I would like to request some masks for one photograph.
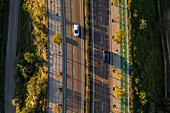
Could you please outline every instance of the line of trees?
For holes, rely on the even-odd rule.
[[[16,113],[34,113],[36,112],[41,113],[45,113],[46,111],[47,87],[47,52],[46,54],[47,48],[46,50],[47,44],[47,35],[46,4],[46,0],[20,0],[20,4],[19,17],[20,20],[19,27],[18,45],[17,50],[17,64],[16,81],[16,85],[14,97],[12,101],[13,104],[16,108]]]

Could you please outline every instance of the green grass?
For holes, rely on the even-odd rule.
[[[1,1],[0,9],[0,13],[2,17],[0,18],[0,22],[1,26],[4,26],[0,28],[0,32],[1,36],[0,41],[0,93],[1,91],[0,95],[1,111],[3,113],[5,112],[4,103],[4,85],[5,69],[5,65],[6,49],[7,40],[8,30],[8,25],[9,9],[9,0],[5,0]]]
[[[132,0],[131,6],[129,12],[130,10],[131,15],[128,15],[132,17],[130,21],[131,23],[129,26],[131,27],[132,24],[132,28],[133,29],[129,30],[131,38],[130,43],[131,43],[130,48],[130,57],[130,63],[130,75],[132,76],[131,87],[133,91],[131,93],[132,98],[131,103],[132,104],[131,111],[135,113],[141,111],[145,113],[154,112],[164,112],[165,103],[164,98],[164,72],[163,53],[161,39],[161,34],[159,30],[159,24],[157,8],[157,1],[152,0],[142,1],[138,1]],[[138,92],[134,89],[137,88],[139,93],[140,92],[142,91],[146,92],[146,98],[148,102],[144,105],[141,104],[139,100],[140,100],[139,96],[136,93]],[[139,26],[139,20],[143,18],[147,21],[147,25],[145,29],[140,31]],[[138,17],[134,19],[133,15],[135,8],[138,12]],[[141,78],[139,84],[135,83],[135,78],[138,78],[137,77]],[[169,7],[167,3],[164,3],[166,10],[168,6]],[[164,12],[166,11],[161,11]]]
[[[124,75],[123,73],[124,78],[121,81],[121,88],[125,89],[127,94],[128,92],[128,70],[126,69],[128,69],[127,65],[128,67],[127,56],[127,38],[125,35],[124,41],[125,42],[120,44],[120,48],[121,64],[121,69],[125,70],[124,71]],[[125,0],[124,0],[119,4],[119,8],[120,22],[119,27],[125,32],[127,32],[126,19],[126,11]],[[121,99],[121,110],[126,112],[127,113],[128,111],[128,97],[124,97],[122,98]],[[123,50],[126,50],[126,52],[123,52]]]

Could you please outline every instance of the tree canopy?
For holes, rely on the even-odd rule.
[[[123,69],[115,69],[115,71],[117,79],[120,79],[118,80],[122,79],[123,75],[122,76]]]
[[[35,53],[31,53],[27,52],[24,54],[24,58],[27,62],[32,63],[36,60],[36,55],[33,54]]]
[[[57,44],[60,48],[60,45],[62,42],[63,37],[60,35],[58,31],[56,31],[56,33],[52,38],[51,42]]]
[[[127,97],[127,94],[125,89],[118,88],[118,86],[116,85],[114,85],[115,90],[114,95],[115,97],[119,99],[119,98],[126,97]]]
[[[113,41],[114,41],[116,45],[120,43],[123,43],[124,41],[124,37],[126,36],[126,32],[125,32],[121,30],[117,31],[116,32],[116,33],[113,39]]]
[[[118,6],[118,3],[122,2],[120,1],[122,0],[112,0],[112,4],[116,6]]]

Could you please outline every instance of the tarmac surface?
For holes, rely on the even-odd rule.
[[[83,112],[83,104],[84,106],[83,95],[84,78],[83,71],[84,67],[83,62],[83,50],[84,52],[83,43],[83,33],[84,32],[80,32],[80,35],[78,37],[74,36],[74,30],[73,26],[76,24],[80,25],[79,30],[82,31],[83,28],[84,30],[82,23],[82,12],[81,8],[82,4],[81,0],[65,0],[65,26],[66,44],[66,67],[66,86],[67,84],[66,93],[66,112],[69,113],[79,113]]]
[[[14,91],[15,85],[15,78],[16,56],[16,50],[17,40],[18,24],[19,5],[19,0],[11,0],[10,3],[9,15],[8,32],[8,36],[6,52],[5,69],[5,82],[4,87],[5,85],[4,92],[5,108],[5,113],[15,113],[15,108],[12,104],[12,99]]]

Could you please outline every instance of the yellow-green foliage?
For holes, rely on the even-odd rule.
[[[122,2],[120,1],[122,0],[112,0],[112,5],[118,6],[118,3]]]
[[[138,16],[137,12],[138,13],[139,12],[135,9],[133,16],[135,18],[139,17]]]
[[[62,72],[59,72],[59,73],[55,75],[57,81],[59,81],[60,77],[62,76]]]
[[[47,86],[47,79],[46,74],[45,67],[43,67],[43,64],[45,64],[46,54],[47,37],[46,35],[47,31],[46,14],[46,0],[20,0],[19,20],[19,30],[18,37],[19,39],[17,43],[17,61],[16,84],[14,97],[12,101],[13,104],[16,108],[16,113],[31,113],[40,112],[38,113],[46,112],[46,104],[47,92],[46,94]]]
[[[115,69],[115,71],[117,79],[120,79],[118,80],[122,79],[123,75],[122,76],[123,69]]]
[[[143,91],[139,93],[140,102],[143,106],[144,105],[147,103],[146,96],[146,92]]]
[[[35,53],[31,53],[27,52],[24,54],[24,58],[27,62],[32,63],[35,61],[36,57],[37,56],[33,54]]]
[[[56,31],[56,33],[52,38],[51,42],[57,44],[60,48],[60,45],[62,42],[63,37],[60,35],[58,31]]]
[[[29,12],[31,17],[32,17],[33,21],[32,23],[34,28],[33,32],[32,32],[36,39],[39,43],[47,42],[46,33],[47,26],[46,13],[46,0],[24,0],[27,2],[24,5],[24,9],[28,11]]]
[[[56,105],[53,107],[54,111],[54,113],[60,113],[62,105],[61,104],[57,104],[59,105]]]
[[[143,18],[140,20],[139,19],[140,25],[140,29],[144,29],[147,25],[146,19],[145,21]]]
[[[119,98],[126,97],[127,97],[127,94],[125,89],[118,88],[118,86],[116,85],[114,85],[115,90],[114,95],[115,97],[119,99]]]
[[[116,45],[120,43],[123,43],[124,41],[124,37],[126,36],[126,32],[122,31],[122,29],[118,31],[116,31],[115,37],[114,35],[113,41],[114,41]]]

